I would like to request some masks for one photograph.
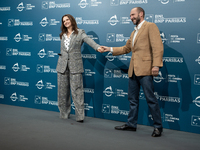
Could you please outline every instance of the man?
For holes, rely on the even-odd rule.
[[[106,52],[111,51],[114,56],[119,55],[126,54],[132,51],[132,55],[129,67],[128,76],[129,76],[128,99],[130,103],[130,109],[127,123],[121,126],[116,126],[115,129],[118,130],[123,130],[136,131],[137,127],[138,112],[139,102],[139,98],[140,86],[142,86],[145,95],[154,123],[154,129],[152,135],[154,137],[161,136],[162,130],[162,123],[160,111],[158,102],[154,94],[153,81],[153,76],[157,76],[159,72],[159,67],[163,66],[162,56],[163,58],[163,46],[158,27],[153,23],[147,22],[144,20],[145,12],[141,7],[137,7],[132,9],[130,13],[130,17],[134,25],[136,25],[135,30],[131,34],[130,38],[127,42],[125,46],[119,47],[109,47],[103,46],[104,50],[101,52]]]

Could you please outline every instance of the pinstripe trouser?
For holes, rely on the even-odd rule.
[[[68,68],[68,66],[66,70],[64,73],[57,73],[58,91],[58,106],[60,113],[60,118],[64,119],[68,119],[69,116],[71,111],[71,106],[70,91],[71,89],[71,94],[73,102],[74,102],[75,108],[76,119],[77,121],[82,120],[84,120],[84,115],[85,117],[84,110],[84,102],[83,83],[83,78],[81,73],[75,74],[71,74]]]

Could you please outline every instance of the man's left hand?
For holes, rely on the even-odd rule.
[[[152,75],[154,76],[158,76],[159,72],[159,67],[153,67],[152,70]]]

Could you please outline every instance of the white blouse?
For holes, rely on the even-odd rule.
[[[72,31],[71,35],[69,37],[65,34],[63,34],[65,39],[64,40],[64,45],[67,51],[68,51],[71,38],[71,36],[74,31]]]

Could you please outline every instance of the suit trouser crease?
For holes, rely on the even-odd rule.
[[[129,80],[128,99],[130,103],[130,112],[129,110],[127,125],[133,127],[137,127],[138,114],[139,104],[139,100],[140,86],[142,86],[146,99],[147,103],[153,119],[155,128],[162,128],[162,123],[160,111],[159,105],[157,100],[154,94],[153,77],[151,76],[141,76],[139,77],[135,76],[131,78],[129,78]]]
[[[71,109],[70,90],[71,89],[72,100],[73,100],[75,108],[76,120],[84,120],[84,100],[83,85],[83,81],[82,74],[80,73],[75,74],[71,74],[67,66],[67,70],[62,74],[63,73],[58,73],[58,107],[60,111],[60,117],[64,119],[68,118],[69,114],[70,116]]]

